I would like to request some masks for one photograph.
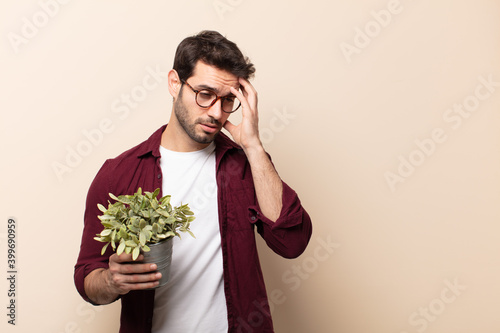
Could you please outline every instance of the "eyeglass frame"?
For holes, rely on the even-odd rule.
[[[192,87],[186,80],[180,79],[180,80],[182,84],[186,84],[195,94],[195,101],[199,107],[206,109],[212,107],[220,98],[221,102],[221,110],[226,113],[230,113],[229,114],[233,113],[239,109],[241,105],[241,101],[239,101],[239,104],[234,110],[230,111],[225,111],[222,106],[223,101],[229,97],[227,96],[220,96],[216,94],[213,90],[204,88],[206,89],[197,90]],[[204,90],[208,91],[212,93],[217,97],[207,106],[203,106],[199,104],[198,99],[197,101],[199,92],[203,91]]]

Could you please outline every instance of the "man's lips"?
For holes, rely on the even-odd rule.
[[[200,123],[200,125],[205,132],[211,133],[215,133],[219,128],[220,127],[216,125],[211,123]]]

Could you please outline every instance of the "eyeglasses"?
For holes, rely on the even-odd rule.
[[[239,100],[234,96],[219,96],[214,92],[208,89],[196,90],[188,83],[184,80],[181,80],[181,82],[186,84],[195,94],[195,100],[198,105],[203,108],[208,108],[214,105],[219,99],[221,100],[222,110],[227,113],[233,113],[239,108],[241,104]]]

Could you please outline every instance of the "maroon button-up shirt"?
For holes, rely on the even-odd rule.
[[[216,138],[216,178],[218,189],[218,205],[223,261],[224,288],[227,307],[229,332],[273,332],[273,326],[255,241],[255,227],[270,248],[283,257],[292,258],[299,256],[306,248],[312,232],[311,218],[303,208],[297,195],[290,187],[283,183],[283,206],[281,214],[276,222],[269,221],[260,211],[255,192],[250,166],[242,149],[221,132]],[[76,264],[74,278],[77,289],[84,299],[91,302],[84,291],[84,279],[92,271],[98,268],[108,268],[108,259],[112,252],[109,246],[105,255],[100,255],[102,244],[92,238],[104,229],[97,216],[102,214],[97,207],[98,203],[106,204],[110,199],[108,193],[118,195],[135,193],[138,188],[152,192],[157,188],[161,189],[162,177],[159,148],[162,134],[166,126],[162,126],[146,141],[114,158],[106,161],[99,171],[91,185],[88,193],[84,218],[84,228],[79,256]],[[154,303],[154,289],[145,291],[132,291],[121,297],[122,305],[120,323],[120,332],[138,333],[151,331]],[[196,295],[187,295],[192,298],[196,302]]]

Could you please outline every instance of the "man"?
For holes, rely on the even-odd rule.
[[[256,248],[254,227],[275,252],[286,258],[295,258],[304,251],[311,236],[312,228],[309,216],[301,205],[296,193],[280,179],[259,138],[258,127],[257,93],[248,80],[254,73],[254,67],[233,42],[214,31],[204,31],[182,41],[176,52],[173,69],[168,73],[168,89],[174,100],[170,122],[158,130],[147,140],[117,157],[106,161],[96,176],[88,192],[80,253],[75,269],[75,285],[84,299],[94,304],[107,304],[121,298],[122,304],[120,332],[203,332],[274,332],[262,274]],[[108,250],[103,257],[100,253],[102,244],[92,238],[103,229],[97,216],[101,214],[97,207],[97,203],[106,203],[109,199],[108,192],[117,195],[134,193],[140,186],[146,192],[161,188],[160,196],[170,194],[174,203],[189,203],[197,218],[190,226],[196,238],[174,239],[173,255],[170,280],[165,286],[154,289],[161,277],[154,264],[130,264],[131,255],[123,253],[119,256]],[[242,122],[236,125],[227,120],[231,112],[242,111]],[[234,142],[221,132],[222,126],[230,133]]]

